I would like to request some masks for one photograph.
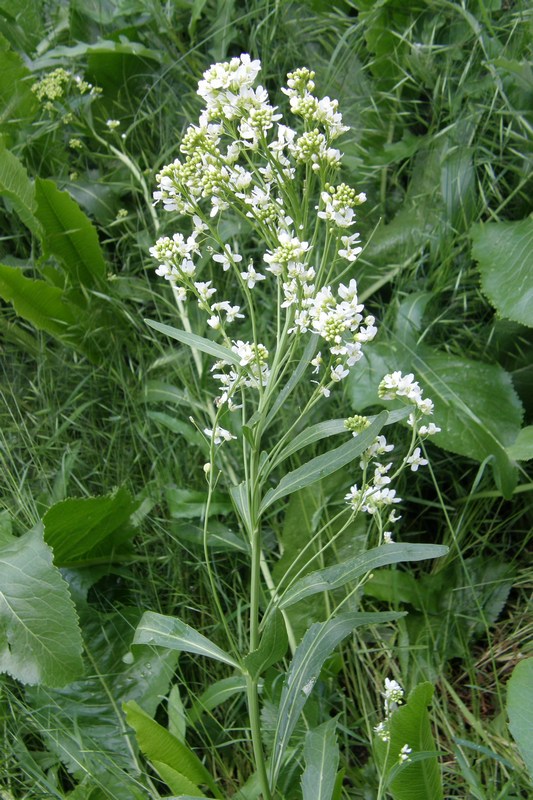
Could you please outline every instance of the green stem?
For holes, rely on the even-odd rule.
[[[263,800],[272,800],[272,795],[270,789],[262,745],[261,738],[261,726],[259,706],[258,687],[258,681],[247,675],[247,695],[252,742],[257,773],[260,781]]]

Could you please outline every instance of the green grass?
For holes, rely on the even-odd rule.
[[[507,369],[525,410],[523,425],[532,424],[531,380],[532,329],[498,317],[481,290],[479,272],[471,254],[470,226],[477,222],[510,222],[525,219],[531,211],[531,10],[525,2],[420,3],[294,2],[121,3],[118,15],[110,5],[27,1],[25,14],[15,21],[7,8],[0,10],[0,31],[25,60],[44,58],[56,48],[124,37],[154,52],[156,56],[55,53],[53,65],[83,73],[104,91],[73,124],[20,105],[1,130],[6,146],[22,161],[30,177],[50,178],[72,195],[95,225],[113,279],[93,302],[103,349],[96,361],[32,325],[2,300],[0,391],[0,459],[3,504],[18,536],[39,523],[48,508],[67,497],[96,497],[124,485],[143,504],[133,555],[102,566],[87,598],[104,634],[110,617],[131,608],[175,614],[225,646],[214,611],[201,548],[184,537],[180,522],[199,519],[173,517],[168,488],[204,491],[203,452],[169,427],[175,419],[187,424],[191,409],[187,403],[147,402],[146,383],[157,380],[194,394],[199,382],[190,354],[167,343],[143,324],[143,317],[179,325],[169,287],[155,276],[148,249],[158,234],[174,232],[175,221],[146,203],[158,170],[177,155],[180,136],[199,111],[196,82],[207,65],[245,51],[262,59],[264,85],[275,91],[291,68],[305,64],[317,72],[318,93],[337,97],[350,130],[341,142],[346,157],[343,178],[370,198],[359,214],[363,240],[371,242],[356,267],[367,305],[382,326],[382,342],[393,328],[400,303],[417,292],[430,293],[418,339],[437,351]],[[319,692],[306,709],[304,724],[312,726],[338,714],[341,765],[346,769],[341,798],[376,799],[379,776],[372,748],[384,677],[395,677],[408,690],[424,678],[436,684],[431,716],[441,760],[446,798],[512,799],[529,797],[531,782],[506,724],[505,687],[514,666],[532,651],[530,548],[533,512],[531,471],[521,462],[516,493],[505,500],[495,485],[490,465],[429,443],[430,471],[416,473],[398,492],[404,497],[401,540],[449,545],[449,556],[434,563],[401,568],[419,587],[416,603],[399,590],[364,590],[366,609],[410,611],[402,623],[356,634],[326,662]],[[0,797],[10,800],[50,798],[156,798],[170,794],[141,755],[136,756],[139,772],[123,761],[106,737],[96,738],[94,763],[111,763],[116,783],[108,786],[93,769],[75,770],[51,732],[84,744],[84,728],[63,712],[44,722],[34,691],[3,675],[0,690]],[[187,741],[204,759],[228,798],[249,779],[250,757],[243,697],[238,695],[203,715],[187,731]],[[46,256],[7,202],[1,209],[0,261],[58,285],[64,278],[53,257]],[[247,558],[223,551],[215,559],[215,576],[228,622],[239,641],[247,639]],[[182,654],[172,681],[186,710],[213,681],[228,677],[223,666]],[[165,688],[155,718],[162,724],[178,725]],[[285,519],[274,514],[266,543],[277,558],[276,536],[284,537]],[[322,519],[331,519],[337,510],[331,492],[324,489]],[[331,416],[347,416],[353,412],[349,396],[337,400]],[[125,140],[104,131],[107,118],[121,119]],[[80,153],[67,146],[75,134],[84,142]],[[358,547],[365,539],[365,531],[351,532]],[[89,651],[99,636],[87,627]],[[298,779],[284,798],[298,797]],[[128,154],[120,160],[106,142]],[[116,671],[108,665],[103,687]],[[109,694],[97,698],[109,710]],[[347,471],[338,480],[350,486]],[[200,12],[191,24],[191,8]]]

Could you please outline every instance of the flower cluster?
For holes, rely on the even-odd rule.
[[[374,728],[375,733],[384,741],[390,741],[389,723],[390,716],[403,701],[404,694],[404,690],[397,681],[393,679],[385,678],[385,689],[382,695],[384,699],[384,711],[385,719]]]
[[[48,111],[54,108],[54,101],[60,100],[64,96],[71,90],[80,95],[88,94],[92,96],[98,95],[102,92],[101,88],[94,85],[86,81],[80,75],[74,75],[69,71],[62,68],[57,68],[44,77],[39,81],[33,84],[31,88],[39,101],[44,102],[44,106]]]

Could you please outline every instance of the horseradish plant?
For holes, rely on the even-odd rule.
[[[177,218],[177,233],[159,239],[149,251],[159,264],[155,272],[170,283],[177,303],[182,329],[150,322],[151,327],[191,348],[197,373],[212,390],[212,398],[198,397],[191,407],[207,409],[205,416],[193,419],[208,443],[209,461],[203,466],[207,488],[203,530],[205,564],[225,649],[175,617],[146,612],[136,632],[135,642],[191,652],[223,662],[240,679],[247,698],[252,765],[246,797],[276,798],[300,780],[303,798],[316,797],[316,775],[320,776],[324,800],[332,796],[337,778],[338,752],[332,719],[296,738],[295,727],[328,655],[360,625],[391,623],[401,614],[360,610],[355,593],[376,566],[442,555],[442,547],[394,543],[393,536],[401,500],[393,486],[401,470],[425,465],[419,442],[439,430],[430,420],[433,406],[412,376],[394,372],[382,378],[380,396],[406,405],[391,412],[324,421],[331,393],[338,392],[376,334],[376,322],[359,300],[355,276],[357,259],[362,250],[355,216],[366,195],[337,179],[342,155],[334,143],[347,130],[335,99],[315,97],[314,73],[304,67],[289,73],[283,93],[288,99],[293,125],[285,125],[263,86],[254,86],[262,65],[245,54],[207,69],[197,91],[205,104],[197,124],[187,128],[180,145],[181,156],[160,170],[154,199]],[[265,520],[281,514],[286,496],[311,486],[344,467],[354,464],[354,479],[341,492],[334,536],[326,538],[327,522],[319,526],[298,556],[303,565],[275,580],[271,569],[280,552],[264,545]],[[215,488],[228,491],[249,556],[248,635],[244,653],[232,630],[216,578],[216,555],[209,550],[210,508]],[[221,787],[184,743],[175,741],[180,765],[166,766],[147,748],[173,793],[198,794],[200,784],[216,797],[222,797]],[[357,515],[367,515],[368,548],[345,562],[323,566],[332,542],[348,529]],[[291,625],[291,606],[319,592],[329,592],[327,619],[313,622],[299,643]],[[385,425],[405,418],[412,431],[408,451],[399,457],[381,432]],[[263,738],[260,690],[276,684],[275,675],[284,675],[268,700],[275,705],[275,724]],[[305,460],[306,447],[337,436],[341,443]],[[131,707],[127,714],[134,728],[140,724]],[[300,466],[287,466],[298,452]]]

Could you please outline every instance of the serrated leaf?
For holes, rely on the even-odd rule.
[[[336,739],[336,720],[332,719],[327,722],[307,732],[304,743],[303,757],[306,765],[301,779],[303,800],[331,800],[335,788],[339,758],[339,749]]]
[[[284,476],[276,487],[267,492],[260,507],[260,515],[276,501],[307,486],[311,485],[329,475],[357,458],[363,451],[369,447],[385,423],[388,415],[385,411],[377,416],[372,424],[356,437],[334,449],[309,461],[300,467]]]
[[[146,612],[143,616],[135,633],[133,643],[138,644],[146,644],[178,651],[195,653],[227,664],[240,670],[239,664],[228,654],[204,636],[180,620],[176,617],[167,616],[153,612]]]
[[[95,227],[68,193],[60,190],[53,181],[37,178],[35,184],[37,207],[36,215],[43,227],[43,242],[46,252],[55,255],[60,261],[75,287],[82,286],[90,288],[102,287],[107,270]]]
[[[199,350],[220,360],[221,359],[229,363],[239,366],[241,358],[230,349],[195,334],[160,323],[153,320],[145,319],[144,321],[149,327],[186,345],[193,349]]]
[[[248,654],[244,659],[244,665],[252,677],[256,678],[262,674],[271,666],[281,659],[285,655],[288,645],[288,639],[285,622],[280,611],[275,608],[268,618],[258,649]]]
[[[67,499],[52,506],[43,517],[45,542],[53,548],[55,564],[59,566],[80,560],[84,557],[90,558],[96,549],[99,555],[107,555],[119,550],[125,546],[135,533],[129,519],[138,506],[126,489],[122,488],[109,495],[99,497]]]
[[[390,742],[385,742],[377,739],[375,743],[376,754],[386,775],[390,780],[389,790],[395,800],[442,800],[443,796],[442,783],[428,711],[435,688],[428,682],[419,685],[410,693],[407,703],[393,711],[388,723]],[[407,763],[399,768],[399,758],[402,747],[407,744],[411,749],[412,763]]]
[[[0,138],[0,194],[8,198],[22,221],[33,233],[39,233],[40,229],[39,223],[35,216],[36,204],[34,187],[28,176],[25,168],[16,156],[5,148],[4,142]]]
[[[334,590],[354,581],[365,574],[381,566],[409,561],[417,561],[445,556],[449,550],[446,546],[403,543],[391,543],[374,548],[344,562],[308,574],[296,582],[283,596],[279,604],[280,608],[286,608],[303,599],[318,592]]]
[[[193,751],[148,715],[135,701],[131,700],[123,705],[128,724],[135,730],[136,738],[143,753],[153,762],[159,762],[175,771],[189,781],[194,793],[198,784],[205,784],[218,795],[215,783],[210,773]],[[184,787],[172,791],[191,791],[191,787]]]
[[[507,684],[507,700],[506,704],[509,721],[509,726],[533,782],[533,738],[531,734],[531,721],[533,717],[533,658],[529,658],[517,663]]]
[[[0,550],[0,672],[7,672],[23,683],[62,686],[78,677],[83,671],[81,656],[82,642],[77,615],[66,584],[59,571],[52,563],[52,553],[39,532],[30,532],[25,535],[6,544]]]
[[[271,786],[275,786],[288,744],[301,712],[311,692],[326,659],[343,639],[352,633],[354,629],[362,625],[377,624],[394,621],[402,617],[404,613],[384,612],[369,613],[357,612],[349,612],[331,618],[325,622],[313,624],[308,630],[296,650],[288,671],[281,695],[277,716],[277,724],[274,736],[270,769]]]
[[[482,289],[490,301],[502,316],[531,327],[533,326],[533,216],[519,221],[481,223],[472,226],[470,230],[473,257],[478,261],[481,278]]]

